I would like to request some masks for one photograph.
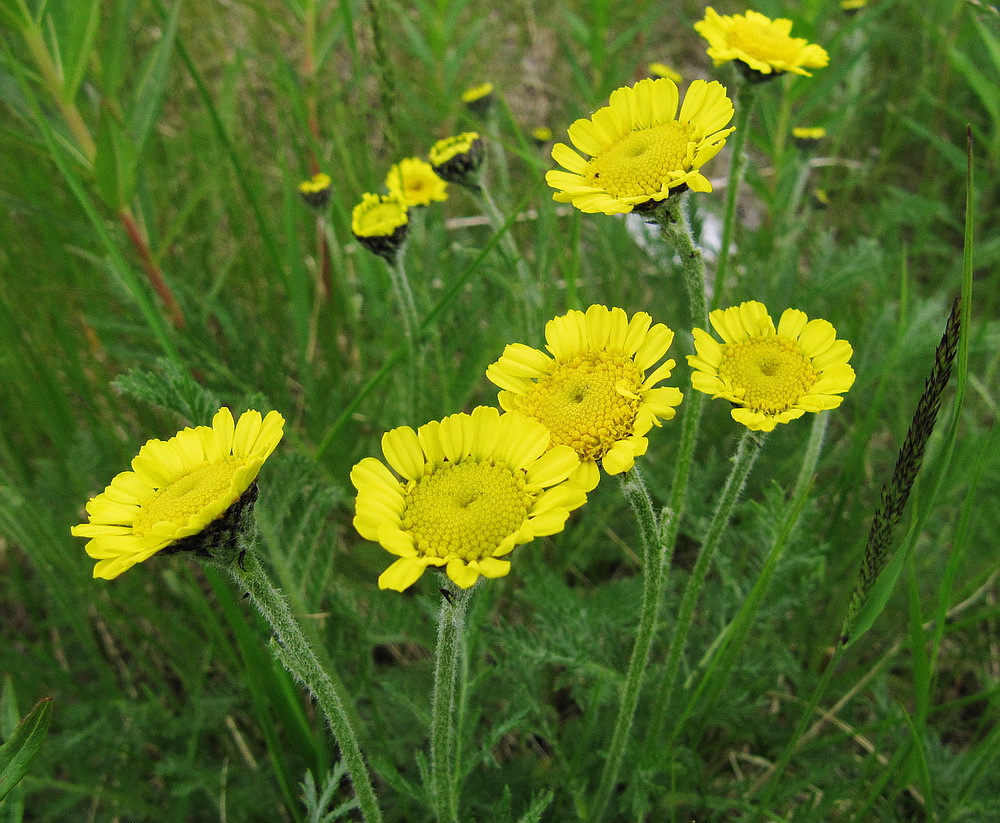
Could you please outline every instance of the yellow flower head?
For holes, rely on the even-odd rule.
[[[853,351],[848,341],[837,339],[834,327],[827,320],[817,319],[810,321],[804,312],[789,308],[782,314],[777,329],[763,304],[752,300],[724,310],[713,311],[708,318],[722,340],[721,344],[703,329],[693,329],[696,354],[686,356],[693,370],[692,385],[698,391],[728,400],[737,406],[731,412],[733,419],[754,431],[772,431],[776,424],[798,419],[806,412],[817,412],[838,407],[855,380],[855,372],[849,364]]]
[[[330,200],[332,183],[330,176],[324,173],[317,173],[310,179],[299,184],[298,189],[302,197],[307,204],[315,208],[324,208]]]
[[[253,410],[243,413],[236,424],[228,407],[217,411],[211,426],[186,428],[165,442],[157,439],[148,441],[132,461],[132,470],[119,473],[105,490],[87,503],[89,522],[73,526],[72,535],[91,538],[85,547],[88,555],[97,560],[93,577],[112,579],[170,545],[203,532],[241,499],[282,437],[284,418],[274,410],[265,417]]]
[[[613,92],[607,106],[600,109],[589,119],[579,119],[568,128],[568,135],[575,148],[592,158],[586,159],[565,144],[557,143],[552,150],[552,156],[565,170],[549,170],[545,180],[555,190],[554,201],[571,203],[583,212],[612,214],[631,212],[634,208],[666,199],[672,191],[677,193],[688,188],[694,191],[711,192],[711,185],[700,169],[721,150],[733,128],[726,128],[734,113],[733,105],[721,83],[696,80],[691,84],[678,114],[679,93],[675,82],[665,79],[643,79],[633,86],[620,88]]]
[[[370,251],[392,262],[408,231],[409,222],[407,205],[401,194],[393,193],[386,195],[365,193],[361,202],[355,206],[352,212],[352,233],[359,242]]]
[[[651,325],[651,316],[639,311],[630,320],[623,309],[592,305],[585,313],[573,310],[548,322],[545,329],[546,346],[552,356],[522,344],[509,344],[498,361],[489,366],[486,377],[501,389],[498,396],[501,408],[520,412],[541,422],[551,434],[552,443],[571,446],[582,462],[572,478],[589,492],[599,483],[598,460],[609,475],[631,470],[636,457],[645,454],[648,446],[647,432],[661,420],[672,419],[683,394],[675,387],[655,387],[669,375],[676,362],[668,359],[647,376],[645,372],[663,358],[673,339],[673,332],[663,324]]]
[[[857,13],[867,6],[869,0],[841,0],[840,5],[841,10],[848,15],[852,15]]]
[[[793,138],[798,141],[813,142],[821,140],[825,138],[827,134],[826,129],[822,127],[793,127],[792,132]]]
[[[447,201],[447,183],[436,174],[432,166],[420,158],[413,157],[404,159],[390,168],[386,178],[385,184],[390,193],[400,195],[408,207],[429,205],[433,201]]]
[[[468,104],[488,96],[493,93],[494,87],[492,83],[486,82],[471,87],[467,89],[462,93],[461,98],[464,103]]]
[[[576,485],[565,481],[578,465],[576,454],[566,446],[550,448],[549,432],[542,425],[519,414],[500,414],[495,408],[479,407],[470,414],[458,413],[420,427],[416,432],[406,426],[391,430],[381,438],[385,461],[367,457],[354,466],[350,478],[358,492],[354,525],[363,538],[376,542],[399,559],[379,576],[379,588],[403,591],[415,582],[428,566],[444,567],[449,578],[462,588],[470,588],[480,577],[495,578],[509,574],[510,562],[504,558],[517,546],[562,531],[570,511],[584,504],[587,495]]]
[[[543,146],[553,139],[553,135],[552,129],[546,126],[537,126],[532,128],[530,134],[535,143],[541,146]]]
[[[494,89],[493,83],[485,82],[466,89],[461,95],[461,99],[463,103],[471,107],[480,107],[485,103],[487,107],[491,101]]]
[[[483,144],[479,134],[475,132],[465,132],[460,134],[444,138],[436,142],[429,151],[429,159],[435,171],[440,177],[449,182],[466,185],[475,185],[477,175],[483,160]]]
[[[647,66],[647,73],[653,78],[666,78],[678,84],[682,81],[682,75],[667,65],[661,62],[650,62]]]
[[[704,19],[694,25],[695,30],[710,43],[707,52],[716,66],[734,60],[740,61],[759,76],[787,72],[811,77],[806,69],[826,67],[830,57],[821,46],[808,43],[807,39],[791,37],[792,20],[781,18],[773,20],[750,9],[743,15],[721,16],[708,6]]]

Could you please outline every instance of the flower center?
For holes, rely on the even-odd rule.
[[[471,460],[442,467],[423,477],[407,492],[401,527],[412,534],[418,554],[443,558],[456,556],[468,562],[490,557],[501,542],[519,529],[526,519],[532,496],[525,491],[524,471],[512,471],[508,466]]]
[[[244,463],[243,459],[231,458],[225,460],[208,463],[175,480],[161,490],[147,503],[141,506],[133,525],[133,533],[143,535],[158,523],[166,522],[179,525],[185,525],[208,505],[229,492],[233,476]]]
[[[651,196],[663,190],[665,183],[691,169],[695,150],[694,129],[691,123],[671,122],[633,132],[625,136],[590,161],[584,176],[588,184],[599,187],[614,197]]]
[[[396,202],[375,204],[358,219],[358,234],[365,236],[391,236],[398,227],[406,223],[406,214]]]
[[[728,33],[728,39],[731,47],[763,61],[794,62],[800,50],[793,38],[776,30],[771,22],[766,23],[756,20],[741,19]]]
[[[751,410],[763,413],[774,414],[791,408],[818,380],[819,374],[808,357],[803,354],[797,342],[778,336],[769,338],[724,345],[723,360],[719,367],[719,376],[738,390],[743,389],[742,401]]]
[[[553,371],[533,384],[520,398],[519,410],[540,421],[550,430],[552,445],[569,444],[583,460],[599,460],[616,442],[631,435],[636,415],[643,402],[640,395],[644,375],[629,356],[613,352],[581,352],[568,361],[555,364]]]

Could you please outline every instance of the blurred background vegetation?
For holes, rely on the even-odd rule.
[[[496,400],[483,372],[510,341],[540,345],[546,319],[597,302],[645,311],[678,331],[676,384],[687,386],[688,317],[679,268],[637,220],[582,214],[553,203],[541,175],[552,164],[529,130],[545,124],[563,141],[566,127],[661,60],[685,76],[732,82],[731,66],[714,70],[693,27],[705,3],[434,0],[256,0],[201,3],[164,0],[0,0],[0,671],[6,674],[3,718],[22,716],[39,697],[55,697],[53,726],[30,775],[0,809],[2,821],[321,821],[299,789],[308,769],[321,785],[337,760],[314,709],[268,652],[265,627],[229,583],[179,558],[159,557],[109,584],[91,579],[92,564],[68,528],[145,440],[208,421],[217,404],[279,410],[290,420],[285,441],[261,474],[261,549],[309,634],[346,683],[388,820],[428,820],[422,767],[437,591],[430,578],[400,597],[374,585],[389,556],[353,533],[349,467],[377,450],[381,432]],[[668,750],[637,734],[615,820],[750,820],[759,777],[779,754],[835,643],[880,489],[892,468],[961,278],[966,123],[975,140],[976,283],[968,393],[954,460],[895,594],[873,631],[846,654],[821,709],[846,698],[769,794],[764,820],[996,821],[1000,642],[996,582],[1000,454],[996,434],[1000,348],[1000,14],[979,0],[876,1],[850,17],[835,2],[762,0],[755,10],[795,19],[794,32],[828,48],[829,68],[771,83],[757,96],[732,280],[722,305],[750,299],[828,319],[854,346],[858,381],[832,419],[819,474],[763,608],[728,677],[709,688]],[[599,774],[633,634],[641,584],[633,523],[611,483],[603,483],[564,534],[519,549],[511,576],[481,588],[470,619],[468,709],[463,728],[463,820],[569,820]],[[384,264],[352,241],[349,210],[403,156],[423,156],[436,138],[475,127],[504,149],[490,177],[508,215],[542,299],[528,302],[503,256],[482,251],[495,237],[463,191],[427,210],[409,245],[407,262],[422,312],[438,308],[428,336],[428,383],[412,398],[404,360],[389,360],[404,343]],[[809,428],[791,424],[771,437],[716,561],[688,646],[687,686],[752,585],[783,515]],[[739,433],[722,404],[708,403],[688,509],[644,701],[651,701],[672,614]],[[692,198],[695,225],[710,256],[718,243],[726,151],[707,170],[718,191]],[[645,469],[659,504],[668,496],[677,425],[653,432]],[[319,219],[302,202],[295,186],[320,169],[335,180],[330,210]],[[460,103],[464,88],[486,80],[496,85],[495,113],[485,121]],[[825,126],[829,137],[808,151],[791,142],[792,125]],[[720,14],[746,10],[720,1]]]

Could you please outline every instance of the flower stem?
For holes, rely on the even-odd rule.
[[[419,338],[420,320],[413,292],[411,288],[405,266],[406,242],[398,250],[392,262],[388,265],[393,288],[402,318],[405,334],[409,348],[410,360],[409,376],[411,381],[408,389],[411,411],[416,417],[421,417],[419,405],[423,383],[424,358]]]
[[[589,820],[602,821],[618,776],[632,725],[643,678],[647,667],[652,640],[658,617],[667,566],[666,547],[660,537],[659,527],[650,496],[638,468],[634,467],[629,473],[620,477],[622,492],[636,516],[643,546],[643,594],[639,623],[608,755]]]
[[[733,465],[719,500],[683,595],[671,643],[665,672],[651,717],[649,741],[659,735],[678,673],[680,660],[687,634],[691,625],[696,604],[720,537],[742,492],[744,485],[765,441],[765,435],[747,429],[742,436],[733,459]]]
[[[249,596],[269,624],[276,639],[273,649],[275,655],[295,678],[303,684],[319,705],[330,727],[355,790],[363,818],[370,823],[379,823],[383,818],[371,782],[367,767],[345,707],[345,703],[335,683],[323,668],[290,611],[287,600],[270,582],[257,554],[251,549],[244,553],[240,562],[227,565],[226,569]]]
[[[727,185],[721,241],[717,259],[712,304],[713,309],[718,307],[725,288],[730,249],[734,227],[737,198],[742,181],[745,165],[744,147],[751,114],[756,97],[756,84],[743,81],[738,88],[736,101],[736,128],[732,140],[732,152]]]
[[[653,217],[660,227],[662,237],[674,250],[681,260],[683,268],[691,318],[692,323],[703,328],[707,328],[707,286],[706,271],[703,253],[695,242],[684,206],[686,197],[674,196],[664,201],[653,213]]]
[[[481,182],[479,187],[473,190],[494,231],[499,234],[499,244],[503,254],[515,269],[519,280],[520,292],[526,300],[529,307],[533,309],[540,306],[541,300],[538,288],[531,275],[526,261],[519,251],[508,223],[511,221],[504,217],[486,185]]]
[[[431,760],[431,791],[437,823],[458,823],[458,812],[456,761],[457,731],[456,726],[456,689],[463,646],[465,617],[473,589],[462,590],[445,579],[438,618],[438,633],[435,655],[434,681],[432,697]]]

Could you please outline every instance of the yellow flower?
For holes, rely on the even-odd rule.
[[[530,134],[533,140],[541,147],[553,139],[553,135],[552,129],[546,126],[537,126],[532,128]]]
[[[754,431],[772,431],[776,424],[798,419],[806,412],[817,412],[838,407],[855,380],[855,372],[848,363],[854,351],[847,341],[837,339],[834,327],[827,320],[817,319],[810,321],[804,312],[788,308],[781,316],[777,329],[763,304],[751,300],[738,306],[712,312],[708,319],[724,342],[720,343],[702,329],[693,329],[696,354],[686,356],[693,370],[692,385],[698,391],[728,400],[737,406],[731,413],[733,419]]]
[[[840,5],[841,10],[847,14],[852,15],[857,13],[867,6],[868,0],[841,0]]]
[[[678,84],[682,81],[682,75],[662,62],[650,62],[647,66],[647,73],[654,78],[666,78]]]
[[[636,457],[645,454],[648,447],[647,432],[661,420],[672,419],[683,394],[675,387],[655,387],[669,375],[676,362],[668,359],[647,376],[646,372],[664,356],[673,339],[673,332],[663,324],[651,325],[651,316],[639,311],[630,320],[623,309],[592,305],[585,313],[573,310],[548,322],[545,329],[546,346],[553,357],[523,344],[509,344],[498,361],[489,366],[486,377],[501,389],[498,396],[502,409],[520,412],[541,422],[551,433],[552,443],[571,446],[582,462],[572,478],[589,492],[599,483],[598,460],[609,475],[631,470]]]
[[[695,24],[694,29],[710,43],[707,52],[716,66],[734,60],[740,61],[759,75],[787,72],[810,76],[806,68],[823,68],[829,63],[829,56],[821,46],[808,43],[807,39],[791,37],[792,20],[781,18],[773,20],[750,9],[743,15],[721,16],[708,6],[704,19]]]
[[[818,141],[824,139],[827,133],[825,128],[821,127],[794,127],[792,130],[792,135],[795,140],[808,141]]]
[[[332,181],[326,173],[317,173],[310,179],[299,184],[298,189],[305,202],[315,208],[324,208],[330,200]]]
[[[146,443],[132,461],[132,470],[118,474],[104,492],[91,499],[86,506],[90,521],[73,527],[72,535],[91,538],[85,547],[88,555],[99,561],[94,568],[93,577],[112,579],[170,545],[203,532],[241,499],[282,437],[284,418],[274,410],[262,419],[260,412],[249,410],[235,423],[228,408],[217,411],[211,426],[186,428],[165,442],[154,438]]]
[[[483,159],[483,144],[479,134],[475,132],[466,132],[445,138],[436,142],[429,151],[429,159],[436,173],[446,181],[458,184],[475,185],[477,175]]]
[[[492,97],[494,89],[493,83],[485,82],[466,89],[461,96],[462,102],[471,107],[482,107],[484,103],[488,107]]]
[[[408,207],[429,205],[433,201],[447,201],[447,183],[436,174],[432,166],[420,158],[413,157],[404,159],[390,168],[384,183],[389,191],[402,197]]]
[[[634,208],[666,199],[669,195],[687,189],[708,193],[713,187],[699,170],[721,150],[733,128],[726,128],[733,115],[733,105],[721,83],[696,80],[690,85],[678,116],[678,87],[669,79],[644,79],[632,86],[617,89],[610,97],[609,105],[600,109],[589,119],[579,119],[568,128],[569,138],[578,150],[592,157],[589,161],[565,144],[557,143],[552,150],[552,157],[568,171],[550,170],[546,175],[547,183],[556,190],[553,200],[571,203],[583,212],[612,214],[631,212]]]
[[[565,482],[579,462],[569,447],[550,448],[549,433],[542,425],[519,414],[500,414],[496,409],[480,406],[470,414],[458,413],[420,427],[417,431],[404,426],[386,433],[381,440],[385,463],[375,458],[365,458],[352,469],[351,480],[358,492],[354,525],[362,537],[376,542],[399,559],[379,576],[379,588],[402,591],[414,583],[428,566],[444,567],[449,578],[462,588],[470,588],[480,577],[495,578],[509,574],[510,562],[504,558],[517,546],[563,530],[569,512],[585,503],[586,495],[577,485]]]
[[[365,193],[361,202],[355,206],[352,212],[352,233],[359,242],[370,251],[392,262],[408,231],[409,222],[407,204],[401,195],[396,193],[384,195]]]

